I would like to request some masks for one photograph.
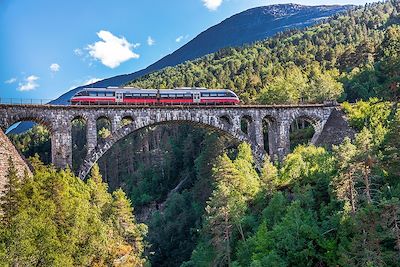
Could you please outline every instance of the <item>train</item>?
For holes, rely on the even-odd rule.
[[[210,105],[233,105],[241,103],[238,97],[232,90],[226,89],[218,89],[196,88],[183,87],[171,89],[146,89],[123,87],[109,87],[105,88],[85,88],[76,93],[70,100],[71,105],[110,105],[114,104],[137,105]]]

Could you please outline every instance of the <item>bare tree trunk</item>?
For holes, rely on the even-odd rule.
[[[400,228],[397,216],[397,211],[396,206],[393,210],[394,227],[394,231],[396,236],[396,244],[399,255],[400,257]]]
[[[368,205],[372,203],[372,200],[370,192],[370,188],[369,173],[369,168],[367,160],[364,164],[364,169],[363,173],[364,178],[365,190],[367,198]]]
[[[354,193],[353,183],[351,179],[349,179],[349,185],[350,199],[352,211],[353,216],[354,215],[356,210],[355,202],[355,198]]]
[[[226,249],[227,264],[228,266],[229,267],[231,266],[230,247],[230,230],[229,221],[229,217],[227,213],[225,213],[225,225],[226,227],[225,231]]]

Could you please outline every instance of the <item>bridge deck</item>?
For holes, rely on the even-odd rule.
[[[293,108],[309,108],[330,107],[334,107],[339,105],[337,104],[297,104],[290,105],[286,104],[276,105],[68,105],[38,104],[0,104],[0,107],[21,107],[44,108],[52,108],[75,109],[96,109],[100,108],[119,109],[141,109],[145,108],[156,109],[185,109],[183,108],[198,109],[214,108],[219,109],[241,109],[245,108],[254,109],[259,109],[284,108],[288,109]]]

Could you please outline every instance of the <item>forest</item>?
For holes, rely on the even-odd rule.
[[[17,180],[10,161],[9,182],[2,206],[2,228],[0,232],[0,257],[5,266],[25,265],[58,266],[60,262],[66,262],[65,266],[347,266],[400,266],[400,107],[400,1],[386,1],[366,5],[336,16],[309,28],[284,32],[266,40],[242,47],[223,49],[216,53],[150,74],[128,84],[146,88],[167,88],[181,86],[199,86],[213,88],[232,88],[245,104],[318,103],[327,100],[338,100],[357,136],[333,147],[318,147],[308,144],[309,129],[293,129],[291,134],[300,138],[283,162],[271,162],[267,156],[261,169],[257,169],[248,143],[237,144],[225,136],[188,125],[157,126],[134,133],[116,144],[100,160],[87,181],[80,181],[74,174],[74,170],[56,171],[49,165],[50,134],[43,126],[37,126],[23,134],[9,136],[16,146],[33,163],[35,175]],[[73,131],[76,141],[73,148],[76,155],[85,155],[83,122],[76,122]],[[98,126],[100,139],[110,135],[105,122]]]

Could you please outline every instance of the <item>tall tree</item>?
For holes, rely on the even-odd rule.
[[[18,175],[17,169],[16,169],[11,156],[8,159],[8,168],[3,193],[0,199],[1,204],[2,218],[2,222],[8,225],[11,223],[11,219],[17,214],[18,208],[20,204],[19,201],[19,193],[21,186],[21,179]]]
[[[112,208],[112,220],[118,233],[123,239],[121,244],[117,248],[116,252],[119,257],[116,261],[119,262],[120,266],[144,266],[146,262],[142,255],[144,250],[143,238],[147,231],[147,226],[143,224],[138,224],[133,215],[133,209],[130,201],[126,197],[125,193],[120,188],[113,193]]]
[[[338,199],[343,200],[348,203],[351,209],[352,214],[354,215],[357,209],[357,192],[355,188],[356,179],[354,175],[355,169],[354,163],[353,163],[356,152],[356,147],[352,144],[350,139],[346,138],[342,144],[333,148],[337,161],[338,175],[333,179],[332,183]]]

